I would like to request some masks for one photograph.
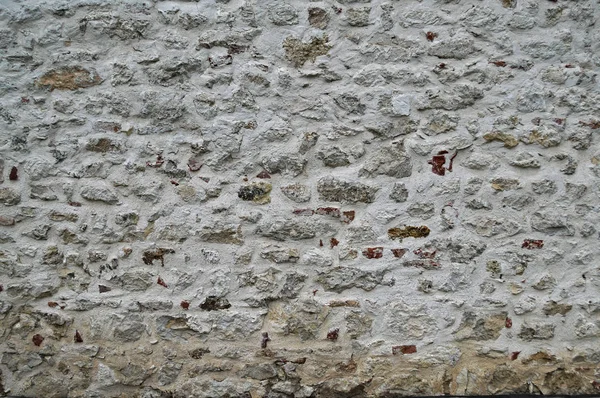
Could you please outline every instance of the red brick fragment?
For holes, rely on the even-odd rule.
[[[190,303],[188,301],[184,300],[182,302],[181,300],[180,306],[185,310],[189,309]]]
[[[327,334],[327,339],[332,341],[336,341],[338,339],[339,335],[339,328],[337,328],[330,330]]]
[[[575,68],[575,66],[571,64],[567,64],[566,63],[565,68]]]
[[[4,289],[3,285],[0,284],[0,291],[1,293]]]
[[[402,258],[408,250],[406,249],[401,249],[395,248],[397,249],[391,249],[392,254],[393,252],[394,257],[398,258]]]
[[[426,37],[428,41],[432,42],[438,36],[437,33],[436,33],[429,31],[427,32],[426,33]]]
[[[164,162],[163,156],[159,154],[158,156],[157,154],[157,158],[155,162],[155,163],[146,162],[146,166],[150,167],[157,168],[161,167]]]
[[[594,380],[593,382],[592,380],[592,386],[596,389],[600,390],[600,382]]]
[[[504,61],[493,61],[489,62],[491,63],[498,67],[504,67],[508,64]]]
[[[370,248],[367,248],[361,252],[366,257],[370,259],[377,259],[382,257],[383,255],[383,247],[374,247]]]
[[[512,319],[507,317],[505,321],[505,327],[508,328],[512,328]]]
[[[32,342],[37,346],[39,347],[42,343],[44,341],[44,337],[39,334],[35,334],[32,338]]]
[[[452,155],[449,162],[449,165],[446,169],[444,166],[446,162],[445,154],[449,153],[446,151],[441,151],[437,153],[439,154],[433,156],[431,160],[427,163],[432,165],[432,172],[437,175],[444,176],[446,171],[452,172],[453,163],[454,159],[457,155],[457,151]]]
[[[585,126],[590,128],[593,129],[599,129],[600,127],[600,121],[594,120],[590,120],[592,121],[586,122],[580,121],[579,123],[581,126]]]
[[[512,352],[510,356],[510,359],[514,361],[515,360],[517,359],[520,353],[520,351],[515,351],[517,352]]]
[[[15,219],[11,217],[4,216],[0,216],[0,225],[3,226],[10,226],[15,225]]]
[[[556,124],[561,125],[564,123],[565,119],[563,118],[555,118],[554,121]]]
[[[178,182],[174,180],[170,180],[171,184],[173,184],[175,186],[179,186],[179,183]]]
[[[544,242],[543,240],[539,240],[525,239],[522,245],[522,248],[525,248],[530,250],[535,249],[540,249],[544,246]]]
[[[322,239],[320,239],[319,244],[320,247],[323,247],[324,245]]]
[[[159,276],[157,280],[157,284],[158,284],[166,288],[168,287],[168,286],[164,280]]]
[[[76,207],[80,207],[83,205],[80,202],[70,201],[67,203],[71,206]]]
[[[321,215],[328,215],[334,217],[339,218],[341,214],[339,208],[329,207],[319,207],[315,212],[316,214]]]
[[[338,245],[339,243],[338,239],[332,238],[330,240],[330,247],[332,248]]]
[[[349,223],[353,221],[355,218],[355,211],[353,210],[349,210],[351,211],[346,211],[342,212],[342,217],[341,221],[345,223]]]
[[[199,177],[200,179],[206,183],[209,183],[210,179],[211,178],[205,177]],[[247,181],[247,180],[248,179],[244,180]]]
[[[268,335],[268,332],[264,332],[262,333],[261,344],[261,348],[266,349],[267,347],[268,342],[271,341],[271,340]]]
[[[307,358],[306,357],[302,357],[294,360],[292,360],[289,362],[296,364],[303,364],[305,363]]]
[[[13,166],[11,169],[9,176],[9,180],[13,181],[17,181],[18,179],[18,171],[17,167]]]
[[[188,161],[187,166],[188,164],[188,169],[193,172],[200,170],[203,165],[203,164],[196,160],[197,159],[190,158]]]
[[[404,354],[404,355],[409,354],[416,353],[417,349],[415,345],[401,345],[399,346],[393,346],[392,349],[392,353],[393,355]]]
[[[56,308],[59,304],[56,302],[50,301],[46,304],[51,308]]]
[[[77,343],[83,343],[83,339],[81,335],[78,330],[76,330],[74,338],[74,342]]]
[[[260,172],[256,177],[262,179],[270,179],[271,177],[271,175],[266,171],[264,170]]]
[[[413,251],[414,254],[420,258],[424,259],[425,258],[431,259],[435,257],[437,251],[435,250],[431,251],[423,250],[422,248],[418,248],[418,249]]]
[[[310,216],[314,214],[314,211],[311,209],[294,209],[293,212],[294,215],[305,216]]]

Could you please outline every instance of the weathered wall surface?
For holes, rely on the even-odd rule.
[[[391,397],[409,394],[593,393],[600,387],[600,273],[598,252],[600,92],[597,77],[600,64],[600,2],[559,0],[287,1],[215,0],[198,2],[2,0],[0,14],[0,394],[47,397]]]

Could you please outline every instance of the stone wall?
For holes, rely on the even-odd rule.
[[[408,395],[536,393],[557,394],[600,393],[600,265],[599,261],[600,175],[599,0],[531,0],[212,0],[167,2],[132,0],[1,0],[0,17],[0,394],[33,397],[270,397],[394,397]]]

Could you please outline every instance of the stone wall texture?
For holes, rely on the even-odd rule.
[[[204,0],[192,1],[112,0],[0,0],[0,396],[51,397],[212,397],[275,398],[396,397],[408,395],[561,394],[600,394],[600,138],[600,0]]]

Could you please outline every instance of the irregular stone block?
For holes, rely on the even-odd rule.
[[[372,203],[375,199],[375,195],[379,188],[366,185],[361,183],[344,181],[334,177],[324,177],[318,180],[317,187],[321,200],[336,202],[344,202],[355,203],[359,202],[368,203]]]
[[[80,88],[86,88],[101,84],[102,80],[95,70],[89,70],[79,66],[68,66],[50,70],[43,75],[35,82],[38,86],[51,88],[50,90],[58,89],[59,90],[74,90]]]

